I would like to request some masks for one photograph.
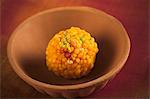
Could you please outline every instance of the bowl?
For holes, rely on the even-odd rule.
[[[49,94],[54,97],[64,97],[68,98],[75,97],[81,97],[86,96],[90,94],[97,88],[103,88],[109,80],[111,80],[121,69],[124,65],[128,57],[130,49],[130,41],[127,33],[125,29],[121,23],[117,19],[110,15],[109,15],[102,11],[93,8],[85,7],[62,7],[60,8],[56,8],[41,12],[25,20],[22,24],[18,26],[12,34],[9,40],[7,49],[8,57],[13,69],[18,75],[21,78],[27,83],[33,87],[40,92]],[[57,33],[61,30],[64,30],[72,26],[79,27],[89,32],[95,38],[100,50],[97,55],[94,67],[88,75],[79,79],[75,79],[71,80],[58,77],[48,70],[46,64],[45,55],[45,51],[48,43],[51,38]]]

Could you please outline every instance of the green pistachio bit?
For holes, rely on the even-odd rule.
[[[85,40],[83,36],[81,38],[80,36],[80,40],[82,41],[82,44]]]

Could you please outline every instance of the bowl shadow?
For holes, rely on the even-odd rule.
[[[44,51],[42,56],[33,56],[25,55],[21,58],[20,62],[23,70],[24,70],[26,74],[32,78],[41,82],[42,82],[54,85],[65,85],[78,84],[90,81],[95,79],[103,75],[109,71],[109,68],[111,68],[111,64],[113,61],[113,60],[115,53],[116,53],[112,43],[108,38],[96,38],[99,48],[100,46],[99,51],[96,57],[95,64],[94,62],[94,67],[89,74],[81,78],[77,79],[65,79],[61,77],[56,76],[56,75],[49,71],[46,65],[45,57],[45,53]]]

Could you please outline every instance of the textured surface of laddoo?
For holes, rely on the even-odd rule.
[[[71,28],[64,31],[61,31],[54,36],[50,41],[47,47],[46,52],[46,62],[49,70],[53,72],[57,75],[62,77],[71,79],[72,78],[79,78],[89,73],[92,68],[93,68],[96,55],[98,51],[97,43],[96,43],[94,38],[87,32],[77,27],[71,27]]]

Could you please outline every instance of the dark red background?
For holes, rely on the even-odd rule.
[[[110,82],[107,85],[104,89],[95,91],[92,95],[88,96],[91,98],[103,97],[108,98],[139,98],[137,97],[144,98],[148,98],[148,68],[149,64],[148,63],[149,59],[148,46],[148,35],[149,37],[148,30],[148,0],[2,0],[1,11],[2,11],[1,20],[2,24],[1,25],[1,34],[2,44],[1,51],[2,51],[0,60],[1,68],[1,96],[4,97],[15,97],[13,98],[20,97],[48,97],[47,95],[43,95],[34,90],[33,88],[28,85],[16,75],[10,66],[6,53],[6,47],[8,39],[14,29],[24,20],[30,16],[43,10],[61,6],[88,6],[96,8],[104,11],[114,16],[121,21],[127,30],[131,41],[131,50],[129,58],[121,72]]]

